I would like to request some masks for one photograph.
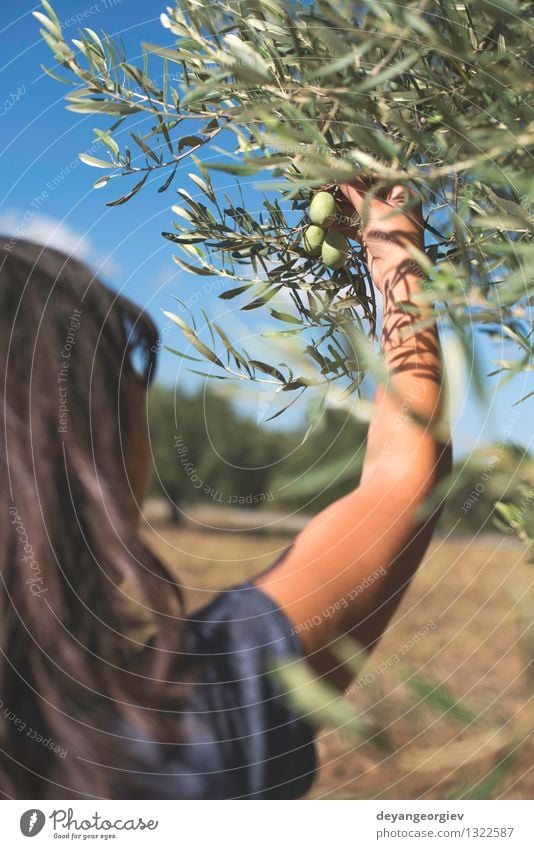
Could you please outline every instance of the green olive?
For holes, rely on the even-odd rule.
[[[346,237],[340,232],[333,232],[326,235],[322,247],[321,255],[323,263],[327,268],[338,269],[344,266],[347,259],[349,246]]]
[[[313,257],[321,255],[321,248],[326,235],[324,230],[319,226],[312,224],[307,227],[304,231],[303,238],[303,244],[304,248],[309,255]]]
[[[314,196],[310,205],[309,215],[313,224],[323,227],[327,227],[331,225],[335,219],[337,211],[337,206],[333,195],[325,191],[320,191]]]

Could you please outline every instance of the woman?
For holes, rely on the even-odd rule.
[[[378,388],[361,482],[355,490],[316,516],[273,567],[249,584],[227,591],[189,620],[185,620],[179,586],[137,537],[136,523],[148,476],[148,439],[143,427],[145,394],[152,372],[157,331],[142,312],[95,280],[83,265],[54,251],[26,243],[5,243],[0,256],[0,337],[3,384],[3,462],[0,639],[0,789],[7,798],[291,798],[304,795],[313,778],[315,766],[312,725],[291,706],[268,667],[306,657],[314,670],[343,688],[350,680],[331,649],[337,636],[349,634],[369,648],[379,639],[420,561],[431,536],[438,511],[423,522],[419,509],[450,466],[449,448],[435,435],[443,385],[436,325],[417,327],[425,308],[406,312],[399,303],[416,300],[422,283],[410,249],[424,250],[420,204],[398,186],[383,199],[366,195],[363,183],[340,186],[348,203],[366,220],[361,234],[372,276],[384,299],[382,342],[389,383]],[[146,646],[139,633],[149,617],[155,635]]]

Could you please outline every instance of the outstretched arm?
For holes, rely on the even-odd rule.
[[[329,672],[328,645],[337,635],[350,633],[366,647],[378,641],[427,548],[437,519],[437,513],[422,521],[419,510],[450,467],[450,446],[442,435],[438,438],[435,425],[442,416],[442,371],[438,333],[435,324],[416,330],[428,309],[416,302],[421,290],[421,275],[407,248],[411,244],[423,251],[423,239],[420,206],[410,194],[411,210],[403,209],[406,192],[401,186],[391,189],[386,200],[371,198],[366,204],[364,185],[342,185],[344,194],[366,221],[360,236],[374,281],[382,293],[384,306],[381,346],[388,371],[388,379],[377,388],[360,486],[318,514],[298,536],[281,563],[257,579],[256,584],[284,610],[300,634],[305,649],[319,672]],[[408,301],[417,308],[407,313],[399,304]]]

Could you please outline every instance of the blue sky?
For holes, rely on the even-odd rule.
[[[23,0],[3,4],[0,13],[0,35],[3,47],[0,68],[0,166],[2,177],[0,193],[0,232],[12,232],[23,226],[24,236],[73,251],[99,270],[104,280],[144,305],[164,332],[166,343],[184,349],[179,329],[170,330],[161,310],[176,308],[173,294],[186,300],[197,293],[196,302],[232,330],[258,339],[258,319],[236,314],[235,302],[222,301],[202,287],[212,278],[196,278],[178,269],[171,259],[173,248],[160,234],[171,227],[171,205],[177,202],[175,190],[182,185],[194,196],[197,192],[187,177],[187,159],[171,189],[163,195],[155,191],[161,180],[147,186],[130,202],[116,209],[104,207],[104,202],[120,195],[125,184],[117,180],[108,187],[94,192],[92,182],[104,173],[81,164],[76,157],[91,146],[94,127],[106,128],[114,120],[66,112],[63,97],[70,90],[43,74],[40,65],[51,64],[50,52],[39,36],[39,25],[30,13],[40,5]],[[52,4],[70,38],[77,35],[76,15],[83,25],[112,34],[120,32],[132,61],[138,56],[141,40],[168,45],[172,43],[158,19],[166,4],[141,0],[55,0]],[[455,380],[454,434],[458,453],[464,453],[492,438],[499,439],[509,429],[511,405],[534,387],[520,378],[496,394],[496,380],[487,379],[489,403],[484,407],[473,397],[468,374]],[[163,351],[158,376],[159,380],[193,387],[196,379],[186,373],[183,361]],[[475,344],[483,372],[491,371],[491,360],[514,357],[512,345],[491,344],[481,334]],[[521,405],[510,435],[516,441],[527,445],[532,433],[532,401]],[[251,211],[257,203],[254,185],[257,179],[243,180]],[[303,410],[302,406],[290,415],[275,422],[294,426]],[[230,187],[234,178],[220,174],[216,182],[219,187]]]

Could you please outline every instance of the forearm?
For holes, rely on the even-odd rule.
[[[421,299],[424,289],[421,276],[411,260],[397,265],[378,282],[384,294],[384,307],[381,346],[388,378],[378,386],[375,401],[375,413],[369,429],[368,444],[362,475],[362,486],[381,480],[389,484],[390,493],[385,498],[393,498],[402,514],[400,525],[392,535],[392,554],[383,579],[362,599],[360,620],[352,633],[365,645],[371,645],[380,637],[423,557],[432,536],[440,511],[421,511],[437,484],[450,472],[452,457],[444,399],[442,358],[438,331],[431,307]],[[408,313],[403,305],[408,303],[412,308]]]
[[[369,430],[367,450],[362,475],[363,482],[378,468],[414,473],[426,477],[440,450],[440,443],[447,440],[447,427],[445,422],[441,352],[438,331],[430,306],[420,299],[424,292],[420,275],[412,261],[399,262],[388,271],[377,272],[384,303],[381,345],[386,376],[377,388],[374,413]]]

